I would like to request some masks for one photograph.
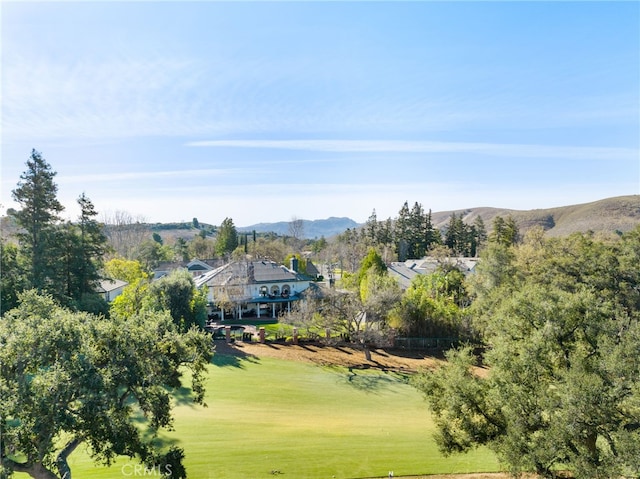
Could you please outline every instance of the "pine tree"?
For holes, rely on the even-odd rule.
[[[420,258],[424,256],[426,252],[425,231],[424,233],[425,217],[424,210],[421,204],[415,202],[409,214],[409,245],[408,256],[411,258]]]
[[[369,244],[376,244],[379,240],[379,226],[378,224],[376,210],[374,209],[372,213],[368,219],[365,226],[364,231],[366,235],[366,238]]]
[[[396,244],[396,250],[398,253],[398,261],[405,261],[409,256],[409,245],[410,217],[410,213],[407,200],[405,202],[399,212],[399,216],[396,220],[394,232],[394,236]]]
[[[14,199],[22,208],[15,213],[16,222],[25,230],[18,236],[20,244],[27,259],[28,275],[30,286],[42,291],[52,290],[55,285],[55,266],[57,258],[50,254],[55,243],[55,227],[59,221],[59,215],[64,208],[57,198],[57,186],[53,180],[56,174],[40,153],[33,149],[30,158],[26,161],[27,170],[20,176],[21,180],[12,194]]]
[[[432,212],[430,208],[428,212],[424,218],[424,234],[425,254],[433,247],[437,245],[442,243],[441,235],[439,230],[433,226],[432,217]]]
[[[476,238],[475,245],[476,245],[475,252],[473,252],[472,256],[477,256],[478,251],[486,244],[487,240],[487,234],[485,225],[483,220],[481,216],[477,216],[474,222],[475,234],[475,240]]]
[[[95,286],[100,277],[99,271],[102,269],[104,256],[107,250],[107,240],[102,224],[96,220],[98,214],[95,210],[94,206],[90,199],[83,193],[77,200],[81,211],[78,225],[80,232],[80,255],[82,259],[80,271],[78,273],[81,294],[95,292]]]

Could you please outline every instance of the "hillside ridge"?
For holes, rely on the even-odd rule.
[[[586,203],[543,209],[520,210],[490,207],[479,207],[431,213],[434,226],[445,229],[452,214],[462,215],[465,223],[473,223],[479,215],[482,219],[489,232],[495,217],[499,216],[503,217],[512,216],[522,233],[534,227],[539,226],[543,228],[548,236],[563,236],[578,232],[625,232],[631,230],[640,225],[640,195],[628,195],[624,196],[613,197]]]

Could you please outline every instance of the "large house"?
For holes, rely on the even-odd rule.
[[[308,288],[311,282],[309,278],[300,274],[296,270],[296,261],[294,258],[290,268],[266,260],[260,261],[238,261],[229,263],[205,273],[195,278],[196,287],[201,288],[206,287],[210,319],[232,318],[236,319],[249,318],[277,318],[281,312],[290,311],[292,303],[301,299],[301,293]]]

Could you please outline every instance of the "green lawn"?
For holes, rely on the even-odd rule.
[[[405,382],[404,378],[392,374],[324,368],[310,364],[266,358],[260,359],[239,359],[217,354],[211,367],[207,388],[207,408],[182,404],[176,408],[175,430],[167,435],[166,440],[176,442],[185,449],[187,470],[190,478],[241,479],[272,476],[271,471],[279,471],[289,478],[358,478],[387,475],[390,470],[396,475],[494,471],[499,469],[497,461],[487,450],[481,449],[469,454],[445,458],[439,454],[431,436],[433,425],[421,395]],[[72,457],[74,478],[110,478],[136,477],[133,463],[123,460],[109,469],[92,467],[84,454],[76,452]]]

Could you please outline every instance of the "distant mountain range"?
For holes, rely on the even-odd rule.
[[[432,222],[437,228],[446,229],[452,214],[461,215],[466,223],[472,224],[477,216],[482,217],[487,231],[491,231],[493,221],[496,216],[506,217],[512,215],[522,233],[535,226],[542,226],[549,236],[562,236],[577,232],[585,232],[589,231],[600,232],[628,231],[640,225],[640,195],[630,195],[604,199],[589,203],[546,209],[520,210],[486,207],[477,207],[458,210],[432,212]],[[327,238],[342,233],[348,228],[357,228],[363,225],[343,216],[340,218],[332,217],[324,220],[303,220],[303,234],[305,238]],[[263,233],[272,232],[282,235],[290,235],[290,222],[283,221],[274,223],[261,223],[237,229],[244,232],[254,231]]]

